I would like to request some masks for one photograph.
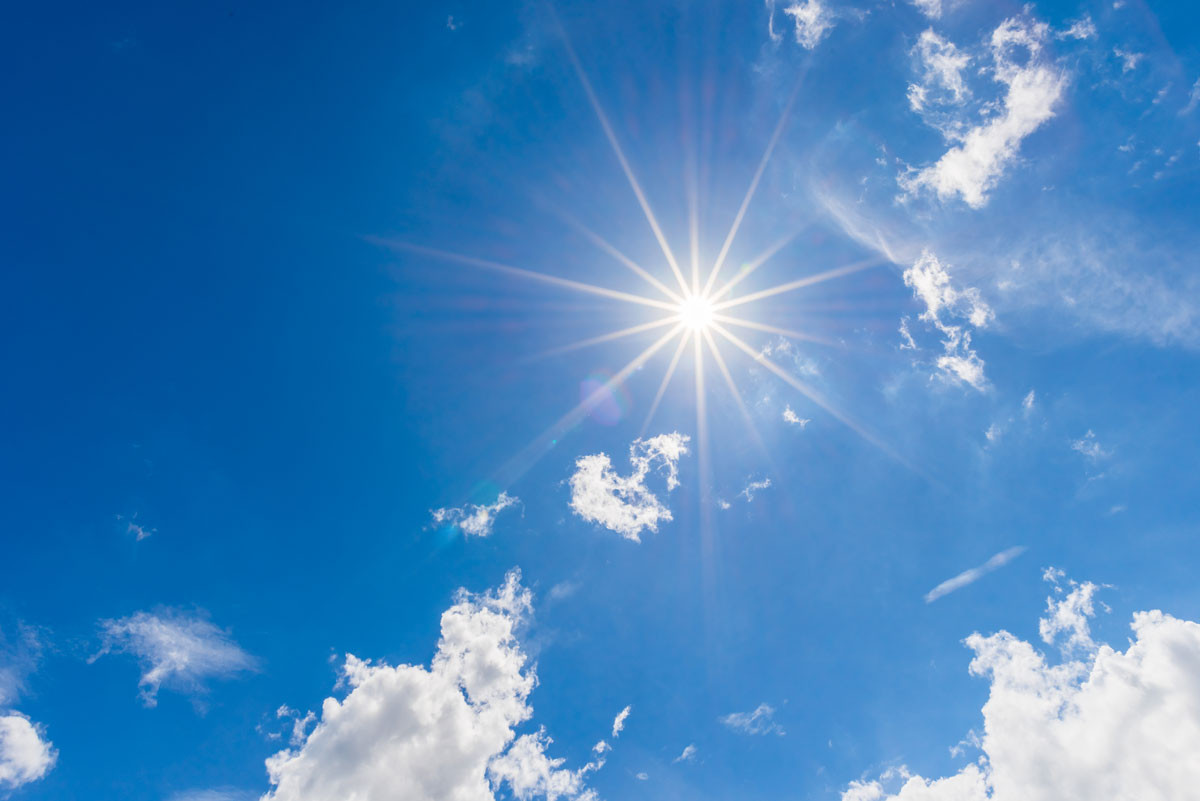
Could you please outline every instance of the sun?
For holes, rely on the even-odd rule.
[[[690,349],[695,385],[696,429],[701,475],[708,475],[706,362],[712,362],[742,414],[751,435],[762,445],[753,417],[722,353],[722,345],[735,349],[786,383],[874,445],[906,465],[906,461],[817,390],[768,358],[767,353],[750,345],[731,329],[741,329],[832,346],[839,344],[811,333],[779,327],[744,316],[748,305],[887,263],[882,255],[812,273],[766,288],[745,292],[741,283],[796,238],[802,228],[783,236],[721,280],[722,269],[728,265],[734,241],[780,137],[799,88],[799,81],[785,106],[716,257],[706,271],[701,268],[701,234],[694,186],[688,193],[690,260],[690,280],[682,269],[619,142],[613,128],[568,41],[567,51],[589,102],[661,250],[664,263],[646,269],[581,222],[564,213],[559,216],[619,264],[638,276],[653,291],[647,294],[609,287],[531,270],[488,259],[395,240],[377,240],[382,244],[477,268],[622,302],[649,311],[646,321],[544,351],[540,356],[550,356],[666,329],[656,339],[494,473],[501,486],[511,484],[588,414],[600,398],[641,369],[656,353],[673,351],[638,434],[645,434],[684,355]]]
[[[679,320],[686,328],[698,333],[702,333],[709,329],[714,321],[715,308],[712,298],[707,295],[698,294],[689,296],[680,303],[677,308]]]

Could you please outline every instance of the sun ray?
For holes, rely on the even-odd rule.
[[[655,236],[682,290],[685,294],[689,291],[686,281],[645,195],[617,139],[608,117],[601,105],[589,79],[584,71],[564,28],[559,23],[559,29],[564,45],[577,76],[609,142]]]
[[[650,273],[623,253],[609,242],[576,219],[564,213],[559,213],[558,216],[601,249],[642,278],[675,302],[682,303],[683,297],[656,278]]]
[[[743,266],[738,273],[717,291],[711,294],[710,298],[715,303],[731,291],[734,287],[757,269],[803,232],[807,226],[798,230],[779,239],[760,255]]]
[[[682,324],[677,325],[629,361],[625,366],[539,435],[528,445],[501,467],[495,474],[495,482],[502,487],[510,486],[547,452],[564,433],[583,419],[595,401],[638,369],[684,328]]]
[[[809,286],[828,280],[840,277],[887,263],[889,260],[881,256],[876,256],[867,259],[763,290],[714,304],[713,311],[718,311]]]
[[[718,313],[712,313],[712,319],[732,325],[769,333],[773,333],[783,336],[833,347],[838,347],[840,343],[820,337],[802,332],[783,328]]]
[[[680,342],[669,364],[639,432],[639,437],[643,436],[647,430],[675,371],[692,333],[685,330],[680,338]]]
[[[739,408],[753,439],[761,452],[769,458],[769,454],[743,398],[734,381],[731,374],[710,330],[706,329],[703,332],[709,348],[730,392]]]
[[[787,102],[754,174],[752,180],[710,273],[704,288],[704,295],[710,293],[739,229],[749,205],[753,198],[766,167],[786,125],[793,104],[797,96],[800,84],[799,79]]]
[[[697,430],[697,444],[700,480],[701,484],[698,494],[702,499],[706,498],[710,483],[709,478],[710,468],[706,400],[705,376],[701,337],[697,334],[693,336],[694,350],[694,363],[695,395]]]
[[[688,210],[689,242],[692,289],[692,296],[699,293],[700,272],[699,263],[699,228],[698,205],[699,204],[696,173],[693,163],[686,172],[688,177],[688,186],[687,190]]]
[[[675,312],[679,307],[668,302],[546,274],[528,270],[489,260],[395,240],[374,237],[370,237],[369,241],[395,249],[405,250],[484,269],[503,273],[602,296]]]
[[[795,378],[761,353],[757,353],[745,342],[719,324],[714,322],[711,327],[753,359],[790,385],[868,442],[896,461],[928,479],[925,473],[854,419],[838,409],[826,398],[811,386]]]
[[[655,320],[586,339],[544,351],[529,357],[522,361],[534,361],[604,343],[652,330],[680,321],[679,316],[669,316]]]

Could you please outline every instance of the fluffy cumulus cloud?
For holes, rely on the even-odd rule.
[[[983,708],[983,735],[978,741],[980,757],[953,775],[930,780],[902,769],[878,780],[853,782],[842,796],[843,801],[1057,801],[1064,799],[1108,799],[1112,801],[1169,801],[1194,797],[1200,782],[1200,764],[1195,751],[1200,736],[1200,624],[1157,611],[1137,612],[1132,619],[1133,638],[1124,652],[1093,641],[1087,624],[1094,612],[1095,584],[1066,582],[1060,571],[1047,571],[1047,578],[1056,584],[1040,629],[1044,643],[1060,647],[1064,660],[1055,664],[1033,645],[1004,631],[988,636],[973,634],[965,642],[975,655],[969,671],[990,680],[990,696]]]
[[[595,746],[594,760],[575,772],[562,767],[563,760],[546,755],[552,741],[542,729],[517,736],[515,729],[533,715],[528,701],[537,677],[518,641],[518,628],[531,609],[531,594],[521,585],[519,571],[513,570],[499,589],[476,595],[460,590],[453,605],[442,614],[440,639],[431,666],[373,663],[347,654],[342,673],[349,691],[343,699],[326,698],[317,725],[297,747],[279,752],[266,761],[273,788],[264,801],[338,801],[395,797],[399,787],[408,801],[493,801],[503,786],[515,799],[594,799],[583,783],[587,774],[601,766],[609,746],[602,741]]]
[[[50,770],[58,755],[50,742],[45,739],[41,730],[26,717],[15,712],[0,715],[0,789],[10,790],[41,778]]]
[[[454,525],[466,535],[486,537],[492,533],[497,515],[502,511],[517,504],[519,499],[502,491],[494,503],[487,505],[466,504],[462,507],[440,508],[431,511],[433,522],[438,525]]]
[[[943,354],[936,359],[936,367],[941,375],[953,381],[965,383],[980,391],[988,385],[984,372],[984,363],[972,347],[970,329],[984,328],[995,316],[976,288],[960,288],[955,285],[947,271],[934,254],[925,250],[915,263],[903,273],[904,283],[913,289],[914,297],[926,307],[919,318],[942,334]],[[917,349],[906,318],[901,324],[901,332],[906,341],[903,347]]]
[[[820,0],[799,0],[784,8],[784,13],[793,19],[795,37],[798,44],[807,49],[813,49],[835,25],[836,21],[834,16]]]
[[[774,734],[782,737],[786,733],[781,726],[774,720],[775,709],[766,703],[762,703],[757,708],[750,712],[732,713],[720,718],[720,722],[731,729],[741,734],[758,735]]]
[[[987,104],[981,111],[982,118],[970,126],[938,126],[954,144],[935,164],[899,176],[901,187],[910,196],[924,190],[932,191],[941,201],[960,196],[972,209],[986,205],[988,195],[1009,165],[1016,159],[1022,141],[1053,117],[1068,78],[1045,54],[1045,43],[1049,35],[1049,26],[1021,18],[1009,18],[994,31],[990,40],[991,76],[1006,89],[998,105]],[[930,51],[942,68],[933,67],[934,75],[962,75],[954,66],[961,57],[950,44],[938,39],[941,44]]]
[[[659,523],[672,520],[670,509],[648,488],[645,482],[653,467],[664,473],[668,492],[678,486],[678,461],[687,452],[688,436],[674,432],[636,441],[631,444],[629,459],[633,471],[627,476],[617,474],[608,455],[603,453],[587,455],[577,459],[575,472],[569,480],[571,491],[570,507],[574,513],[587,521],[596,523],[638,543],[642,530],[657,532]]]
[[[136,657],[143,668],[139,683],[143,701],[147,707],[156,706],[158,690],[163,686],[189,693],[204,692],[207,679],[230,677],[256,668],[256,660],[231,640],[228,634],[202,617],[172,610],[164,610],[156,613],[140,612],[125,618],[101,621],[102,649],[90,661],[110,653],[127,653]]]
[[[53,767],[58,754],[45,736],[43,729],[19,712],[4,709],[15,702],[24,688],[28,676],[36,668],[43,646],[37,629],[16,623],[16,637],[10,638],[0,631],[0,791],[11,790],[41,778]]]

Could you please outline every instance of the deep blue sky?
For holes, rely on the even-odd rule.
[[[580,456],[605,452],[621,474],[672,351],[662,351],[617,388],[619,420],[585,417],[536,458],[510,461],[580,400],[582,382],[613,375],[657,335],[649,333],[538,359],[545,350],[651,319],[654,311],[391,247],[408,242],[631,292],[653,292],[563,220],[579,220],[666,282],[671,274],[574,72],[553,14],[541,4],[465,3],[21,5],[4,15],[2,303],[5,534],[0,569],[0,633],[33,627],[43,648],[7,705],[40,725],[59,755],[47,775],[14,791],[19,799],[164,799],[188,789],[264,794],[279,705],[319,711],[344,655],[428,666],[456,587],[482,593],[519,565],[536,610],[521,640],[538,665],[530,730],[544,725],[570,768],[579,768],[624,705],[634,709],[608,763],[587,781],[604,799],[835,799],[851,780],[899,761],[932,776],[959,768],[946,749],[976,727],[989,683],[967,673],[966,635],[1005,629],[1036,644],[1046,565],[1110,586],[1093,631],[1119,647],[1135,609],[1199,619],[1196,457],[1200,335],[1196,267],[1200,109],[1187,107],[1200,71],[1200,14],[1184,3],[1036,3],[963,2],[932,21],[906,2],[829,3],[837,22],[811,50],[796,42],[790,17],[760,3],[564,3],[556,12],[676,253],[688,251],[687,153],[697,153],[702,263],[714,258],[797,79],[797,99],[732,250],[726,277],[785,233],[801,233],[740,286],[749,292],[882,254],[882,265],[744,307],[746,317],[834,340],[774,356],[884,442],[892,457],[731,346],[722,351],[766,449],[759,449],[711,358],[706,365],[712,477],[701,474],[690,349],[646,434],[679,432],[693,438],[670,494],[655,471],[648,482],[675,517],[634,543],[571,512],[569,479]],[[1041,21],[1060,32],[1086,13],[1098,29],[1089,39],[1047,37],[1042,59],[1066,80],[1051,117],[1019,141],[978,208],[901,183],[954,146],[905,99],[921,72],[914,44],[927,28],[973,54],[970,102],[945,113],[978,125],[1004,90],[987,72],[991,32],[1009,17]],[[137,659],[102,651],[102,621],[170,611],[209,620],[257,662],[255,670],[162,690],[153,709],[139,700]],[[970,339],[987,375],[978,388],[938,370],[942,336],[903,277],[926,249],[995,313]],[[483,538],[433,525],[431,509],[491,503],[502,489],[521,499]],[[1014,545],[1028,549],[1004,568],[928,605],[930,588]],[[742,734],[719,720],[765,703],[786,736]],[[780,344],[777,335],[741,329],[754,350]],[[738,491],[764,477],[772,483],[747,502]],[[811,422],[800,428],[781,419],[785,404]],[[1126,71],[1114,49],[1145,54]],[[918,349],[902,349],[905,318]],[[697,760],[671,764],[693,742]]]

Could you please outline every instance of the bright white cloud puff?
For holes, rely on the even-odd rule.
[[[956,287],[947,271],[934,254],[926,250],[914,264],[903,273],[904,283],[913,289],[914,297],[922,302],[925,307],[919,318],[943,334],[943,354],[937,358],[936,365],[940,374],[952,381],[965,383],[980,391],[987,386],[983,362],[971,345],[971,334],[967,326],[977,329],[985,327],[994,317],[992,310],[983,300],[977,289],[969,287],[964,289]],[[901,329],[907,347],[917,348],[906,320],[902,320]]]
[[[0,790],[11,790],[42,778],[53,766],[58,756],[50,742],[44,738],[43,732],[25,716],[15,712],[0,715]]]
[[[517,737],[515,728],[533,715],[528,699],[538,679],[518,641],[517,630],[531,610],[531,595],[520,583],[520,571],[512,570],[498,590],[476,595],[460,589],[454,604],[441,616],[441,637],[431,666],[372,663],[347,654],[342,675],[350,690],[343,699],[326,698],[317,725],[296,748],[281,751],[266,761],[272,788],[263,801],[338,801],[395,797],[399,787],[406,801],[493,801],[503,785],[519,801],[531,799],[591,801],[596,796],[584,787],[584,776],[602,766],[607,743],[597,744],[594,760],[575,772],[561,767],[563,761],[545,754],[552,741],[542,729]]]
[[[657,532],[659,523],[673,520],[671,511],[644,483],[653,466],[664,472],[668,492],[678,486],[678,460],[687,452],[688,436],[674,432],[634,441],[631,446],[629,459],[633,470],[628,476],[619,476],[613,468],[609,456],[603,453],[586,455],[577,460],[575,472],[569,480],[571,491],[570,509],[586,521],[596,523],[633,541],[640,542],[640,535],[645,530]]]
[[[466,504],[462,507],[440,508],[430,511],[434,523],[439,525],[448,524],[455,526],[466,535],[485,537],[492,533],[496,518],[500,512],[519,503],[519,499],[502,491],[491,505]]]
[[[1004,631],[988,636],[973,633],[965,642],[975,653],[970,672],[990,679],[990,696],[983,708],[983,735],[978,741],[980,757],[951,776],[930,780],[903,770],[877,780],[852,782],[841,801],[1062,801],[1066,799],[1109,799],[1113,801],[1174,801],[1195,796],[1200,783],[1200,759],[1195,758],[1200,731],[1200,624],[1156,611],[1135,613],[1132,622],[1134,638],[1124,652],[1093,642],[1087,622],[1093,614],[1094,583],[1062,585],[1062,572],[1051,570],[1046,577],[1056,584],[1040,628],[1044,642],[1062,647],[1066,661],[1054,665],[1032,645]]]
[[[987,106],[973,126],[937,125],[948,139],[955,143],[935,164],[899,176],[899,182],[906,195],[912,196],[923,190],[930,190],[942,201],[958,196],[971,208],[982,208],[1007,167],[1016,159],[1022,141],[1053,117],[1067,83],[1066,74],[1048,59],[1044,45],[1049,35],[1048,25],[1020,18],[1010,18],[995,29],[990,40],[991,76],[1006,89],[996,112]],[[923,58],[926,81],[933,80],[960,98],[965,89],[961,82],[961,72],[966,63],[954,47],[930,32],[928,56]],[[921,105],[925,89],[917,89],[917,105]],[[910,104],[915,99],[910,88]]]

